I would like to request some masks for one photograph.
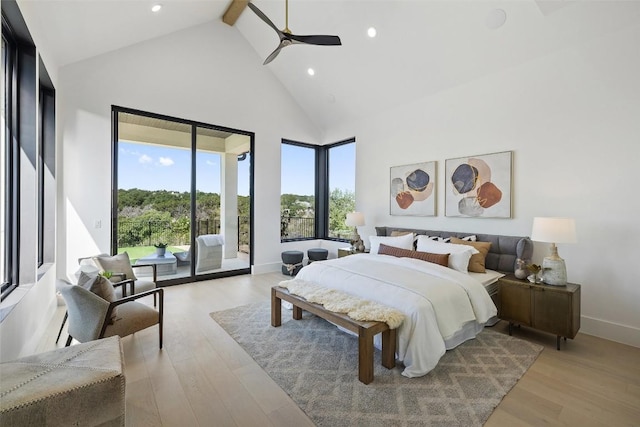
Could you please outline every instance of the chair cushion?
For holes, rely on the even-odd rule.
[[[134,290],[136,294],[139,293],[156,288],[156,283],[149,280],[139,279],[134,282]],[[122,286],[116,286],[115,289],[115,294],[117,299],[121,299],[123,297],[122,292]],[[130,296],[129,288],[130,289],[129,284],[126,285],[127,292],[127,296]]]
[[[144,304],[134,301],[130,301],[119,306],[119,316],[113,324],[108,325],[105,331],[104,337],[118,335],[123,337],[159,323],[159,312],[153,308]]]
[[[112,256],[98,256],[94,257],[94,260],[101,269],[115,274],[118,273],[122,273],[126,274],[126,279],[130,279],[137,280],[132,268],[129,256],[127,252],[126,252]]]
[[[98,274],[93,276],[81,271],[78,280],[78,285],[90,291],[110,303],[117,299],[112,283],[102,276]],[[111,323],[115,322],[118,308],[114,307],[111,314]]]

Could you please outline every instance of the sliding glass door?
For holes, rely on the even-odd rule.
[[[143,112],[114,107],[114,176],[113,253],[127,252],[133,263],[157,264],[158,280],[168,284],[251,272],[251,168],[252,134]]]

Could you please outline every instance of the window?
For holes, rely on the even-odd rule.
[[[39,64],[40,72],[38,124],[39,122],[37,175],[38,189],[37,210],[38,220],[38,241],[37,264],[39,268],[45,263],[53,263],[55,250],[55,197],[56,193],[55,182],[55,90],[45,67],[40,59]]]
[[[355,211],[355,144],[352,140],[347,142],[331,146],[328,150],[329,173],[328,234],[328,238],[345,239],[349,239],[353,232],[352,228],[345,226],[345,219],[347,213]]]
[[[2,124],[0,129],[2,149],[0,153],[0,165],[1,169],[0,180],[1,203],[0,210],[1,243],[0,248],[0,270],[2,282],[1,295],[3,300],[17,285],[14,253],[15,249],[14,238],[16,227],[16,213],[17,203],[13,177],[16,170],[15,142],[12,137],[13,119],[12,108],[14,72],[15,43],[9,38],[10,34],[3,18],[2,37],[2,100],[1,105],[2,111],[1,116]]]
[[[4,301],[11,291],[20,285],[33,284],[54,260],[55,248],[55,117],[54,113],[55,92],[47,71],[37,54],[34,44],[16,2],[2,2],[2,99],[1,128],[2,150],[0,156],[0,221],[1,225],[0,266],[2,289],[0,300]],[[8,313],[4,310],[0,315]]]
[[[316,174],[315,170],[316,154],[316,147],[299,143],[287,142],[282,144],[281,159],[281,239],[294,239],[315,238],[315,188]]]
[[[353,231],[344,225],[347,213],[355,209],[355,139],[350,139],[325,146],[317,146],[286,140],[282,140],[281,169],[281,240],[285,241],[301,239],[333,239],[346,241]]]

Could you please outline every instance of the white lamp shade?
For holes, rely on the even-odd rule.
[[[347,213],[346,218],[345,225],[352,227],[355,227],[365,225],[364,217],[363,213],[359,212],[350,212],[352,213]]]
[[[576,237],[575,222],[573,218],[558,218],[534,217],[531,238],[534,241],[553,243],[576,243]]]

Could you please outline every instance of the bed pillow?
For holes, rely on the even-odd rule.
[[[448,267],[449,254],[437,254],[425,252],[403,249],[386,245],[381,243],[378,250],[378,254],[388,255],[396,257],[403,257],[412,258]]]
[[[404,249],[413,249],[413,245],[414,237],[413,232],[405,235],[399,236],[369,236],[370,244],[370,254],[377,254],[379,246],[382,243],[387,244],[386,245]]]
[[[127,252],[125,252],[112,256],[98,256],[93,258],[95,262],[103,271],[107,271],[112,273],[115,275],[119,273],[123,273],[126,275],[126,279],[130,279],[137,280],[132,268],[129,256]]]
[[[452,236],[451,241],[452,244],[459,244],[471,246],[477,249],[479,253],[472,255],[469,261],[468,271],[473,272],[479,273],[483,273],[486,271],[485,266],[485,260],[491,246],[491,242],[480,242],[466,241],[453,237]]]
[[[440,242],[431,240],[428,238],[421,238],[424,236],[418,236],[417,249],[419,251],[440,254],[450,254],[448,261],[448,267],[461,272],[467,273],[470,259],[472,255],[480,252],[472,246]]]
[[[417,235],[410,231],[403,231],[395,230],[391,232],[390,236],[394,237],[407,235],[408,234],[412,234],[413,236],[413,247],[410,249],[415,250],[417,239]]]
[[[78,280],[78,285],[90,291],[106,301],[110,303],[117,300],[112,283],[104,277],[98,274],[93,275],[87,274],[83,271],[81,271]],[[115,320],[117,313],[117,307],[114,307],[111,313],[111,317],[110,321],[112,325]]]
[[[429,236],[425,236],[428,238],[435,241],[449,243],[453,237],[449,237]],[[468,241],[476,241],[478,236],[474,235],[468,235],[470,236],[465,236],[461,238],[461,240]]]

